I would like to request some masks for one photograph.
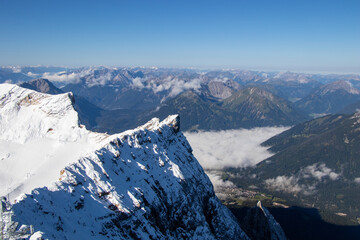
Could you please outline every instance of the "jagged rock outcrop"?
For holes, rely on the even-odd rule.
[[[256,206],[251,208],[247,210],[245,217],[241,220],[241,226],[251,239],[256,239],[261,240],[265,239],[278,240],[287,239],[283,230],[280,225],[269,212],[266,207],[262,206],[261,202],[259,201]]]

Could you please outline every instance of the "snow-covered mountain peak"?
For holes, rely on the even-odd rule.
[[[18,143],[24,143],[31,139],[40,138],[45,138],[54,139],[62,141],[76,141],[88,134],[84,126],[80,125],[78,115],[73,106],[73,97],[72,93],[67,93],[56,95],[50,95],[19,87],[20,86],[9,84],[0,84],[0,128],[1,134],[0,139]]]
[[[170,127],[174,128],[175,132],[178,132],[180,129],[180,119],[179,115],[175,114],[177,115],[171,115],[169,116],[161,122],[159,118],[154,118],[152,119],[142,126],[139,127],[139,129],[157,130],[158,129],[162,127],[164,125],[170,126]]]
[[[10,194],[11,197],[15,197],[21,193],[30,193],[33,188],[38,187],[47,186],[58,178],[58,172],[67,165],[75,161],[81,156],[86,153],[93,150],[107,135],[88,131],[84,126],[80,125],[78,115],[73,106],[73,95],[69,93],[54,95],[45,94],[19,87],[20,86],[9,84],[0,84],[0,129],[1,133],[0,138],[0,195],[5,195]]]

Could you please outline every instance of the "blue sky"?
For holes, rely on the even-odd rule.
[[[340,72],[360,72],[360,0],[323,0],[289,0],[285,1],[269,0],[208,1],[146,0],[113,1],[109,0],[98,1],[88,0],[59,1],[51,0],[0,0],[0,65],[57,65],[78,66],[91,65],[136,66],[186,67],[207,68],[232,68],[278,70]]]

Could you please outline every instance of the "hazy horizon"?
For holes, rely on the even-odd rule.
[[[16,68],[35,67],[33,68],[40,67],[51,67],[68,68],[69,70],[73,69],[90,68],[98,68],[102,67],[107,68],[141,68],[148,69],[152,68],[159,69],[169,69],[188,70],[201,71],[205,72],[214,71],[251,71],[258,72],[279,73],[283,73],[288,72],[302,74],[309,74],[330,75],[360,75],[360,70],[359,72],[333,71],[309,70],[282,69],[254,68],[240,68],[242,67],[234,68],[227,68],[215,67],[211,68],[189,67],[184,67],[180,66],[176,67],[154,66],[145,66],[135,65],[131,66],[121,65],[65,65],[45,65],[37,64],[39,65],[23,64],[24,65],[16,64],[5,64],[0,66],[0,68]]]

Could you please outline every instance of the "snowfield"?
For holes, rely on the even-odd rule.
[[[79,124],[78,116],[72,105],[72,94],[49,95],[22,88],[11,84],[1,84],[0,91],[0,180],[0,196],[9,195],[11,199],[15,198],[19,193],[30,193],[33,188],[47,186],[52,182],[55,182],[58,178],[60,170],[69,164],[76,161],[81,156],[93,150],[107,135],[95,133],[86,130],[85,127]]]

